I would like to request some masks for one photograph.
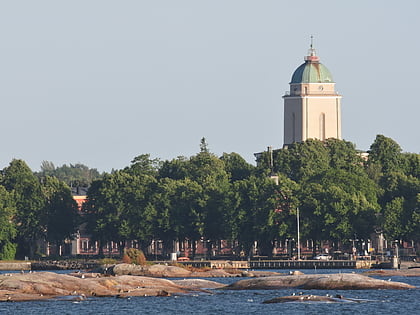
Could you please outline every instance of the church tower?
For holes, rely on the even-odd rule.
[[[284,100],[284,147],[295,142],[301,142],[311,138],[322,140],[333,138],[341,139],[341,97],[335,90],[335,85],[331,73],[324,65],[320,63],[311,39],[311,43],[308,55],[304,57],[305,62],[296,69],[292,76],[290,84],[290,91],[283,96]]]

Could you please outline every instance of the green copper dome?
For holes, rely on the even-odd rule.
[[[333,82],[332,76],[329,70],[322,64],[318,62],[313,62],[308,60],[296,69],[292,76],[291,83],[329,83]]]
[[[332,83],[333,79],[330,72],[324,65],[319,62],[319,58],[316,54],[311,41],[311,45],[307,56],[304,57],[305,62],[296,69],[292,76],[291,83]]]

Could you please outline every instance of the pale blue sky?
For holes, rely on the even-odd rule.
[[[253,154],[271,145],[277,149],[283,145],[283,96],[293,72],[303,61],[313,33],[318,55],[333,75],[338,92],[343,95],[342,108],[343,138],[356,144],[359,149],[367,150],[378,133],[395,139],[406,152],[420,152],[418,125],[420,115],[419,86],[420,62],[416,59],[420,52],[420,1],[337,1],[223,0],[77,1],[0,1],[0,77],[1,135],[0,168],[6,167],[13,157],[25,160],[33,170],[38,170],[42,161],[47,160],[59,165],[79,162],[103,171],[126,167],[136,155],[147,153],[162,159],[171,159],[181,155],[190,156],[198,152],[201,137],[206,137],[210,150],[218,155],[224,152],[237,152],[250,162],[254,160]]]

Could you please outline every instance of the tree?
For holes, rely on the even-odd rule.
[[[45,198],[45,210],[44,210],[46,218],[46,239],[50,242],[54,243],[58,247],[67,239],[71,238],[76,231],[79,223],[80,223],[77,204],[73,198],[69,187],[63,182],[53,177],[46,176],[43,181],[42,186]]]
[[[399,172],[390,172],[382,177],[381,182],[380,182],[383,188],[383,194],[380,200],[382,207],[382,225],[385,235],[386,235],[393,239],[400,238],[400,239],[409,238],[417,239],[416,228],[419,226],[418,223],[420,184],[420,179],[417,178],[410,175],[408,176]]]
[[[235,234],[242,249],[250,256],[252,247],[256,240],[258,244],[259,254],[264,255],[271,256],[274,243],[275,240],[291,235],[293,230],[291,221],[294,217],[296,206],[296,200],[294,197],[294,192],[297,188],[296,183],[280,175],[279,186],[271,179],[267,177],[251,176],[249,178],[234,182],[234,190],[237,191],[237,197],[238,201],[235,210],[236,215],[234,228]]]
[[[402,160],[401,149],[398,143],[393,140],[382,135],[377,135],[376,138],[368,151],[369,155],[368,164],[376,163],[380,165],[383,173],[388,173],[392,171],[396,171],[401,169]]]
[[[203,137],[200,142],[200,152],[203,153],[209,153],[208,145],[205,138]]]
[[[298,182],[328,169],[330,164],[330,159],[329,152],[324,142],[313,139],[309,139],[304,142],[294,143],[287,149],[278,150],[274,152],[274,172],[281,173],[285,175],[294,181]]]
[[[125,241],[129,239],[138,240],[142,246],[146,244],[153,236],[155,210],[150,199],[153,192],[152,188],[155,183],[155,179],[148,175],[138,175],[122,170],[106,176],[101,180],[94,182],[88,192],[87,201],[84,205],[84,211],[89,212],[88,228],[92,233],[93,237],[101,243],[100,249],[102,250],[102,245],[112,241],[121,243],[120,249],[124,248]]]
[[[403,172],[408,176],[412,176],[418,179],[420,179],[420,154],[412,153],[403,153],[401,156],[401,161]]]
[[[16,235],[16,227],[13,221],[16,212],[15,203],[12,193],[8,192],[3,186],[0,186],[0,260],[11,260],[15,258],[16,249],[16,245],[14,243],[14,239]]]
[[[195,244],[205,233],[205,210],[206,200],[204,199],[203,188],[200,184],[191,179],[188,178],[183,180],[178,180],[174,182],[175,186],[173,191],[171,207],[171,215],[172,227],[177,239],[181,241],[187,239],[191,240],[193,244],[192,248],[193,252],[192,255],[195,256]]]
[[[35,257],[36,248],[34,246],[36,240],[44,238],[46,229],[46,215],[44,211],[44,200],[40,184],[38,180],[23,160],[13,160],[3,171],[2,184],[6,189],[14,195],[16,206],[16,214],[15,221],[17,225],[17,257],[29,256],[31,258]]]
[[[346,170],[351,172],[362,173],[364,172],[363,165],[363,161],[360,155],[360,152],[357,151],[354,144],[345,140],[341,140],[330,138],[324,141],[329,157],[329,167],[333,169],[341,169]]]
[[[52,162],[47,161],[43,161],[41,165],[41,171],[35,174],[41,178],[46,176],[55,177],[60,180],[66,183],[70,187],[89,187],[92,181],[100,178],[103,176],[95,168],[91,169],[87,166],[79,163],[67,165],[65,164],[60,167],[56,167]]]
[[[376,222],[376,214],[379,210],[377,199],[377,189],[375,183],[368,178],[366,174],[358,174],[341,169],[331,169],[309,179],[300,185],[302,188],[299,196],[301,213],[303,237],[316,241],[330,239],[337,241],[349,239],[356,233],[360,238],[368,238]]]
[[[158,159],[152,159],[150,158],[150,154],[142,154],[132,159],[130,167],[125,169],[126,171],[137,175],[141,174],[145,175],[156,176],[158,172],[158,170],[162,162]]]
[[[226,211],[229,209],[229,193],[230,189],[229,178],[222,160],[207,150],[202,149],[201,152],[190,158],[189,169],[189,178],[199,184],[202,188],[202,193],[201,200],[206,201],[203,205],[204,237],[206,238],[209,252],[216,241],[223,239],[226,235],[229,212]]]
[[[229,176],[231,182],[245,179],[249,177],[253,171],[255,167],[244,160],[239,154],[233,152],[229,154],[224,152],[220,159],[224,162],[225,169]]]
[[[93,182],[88,192],[87,200],[83,205],[83,209],[88,215],[88,222],[87,227],[91,234],[93,239],[99,242],[99,255],[103,256],[103,246],[107,243],[113,241],[120,241],[121,237],[121,233],[128,237],[131,234],[127,227],[128,223],[121,218],[123,212],[125,208],[125,201],[119,198],[120,191],[118,186],[115,182],[115,179],[121,175],[129,175],[122,172],[116,172],[111,175],[107,175],[102,179]]]
[[[404,214],[404,197],[397,197],[389,202],[385,205],[385,209],[383,211],[383,220],[382,225],[384,232],[385,236],[390,240],[401,239],[405,236],[405,228],[401,219]]]
[[[161,178],[168,178],[176,180],[183,179],[187,178],[189,175],[189,159],[183,156],[179,156],[179,157],[170,161],[163,161],[160,168],[159,167],[158,177]]]

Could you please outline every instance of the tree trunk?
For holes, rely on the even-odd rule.
[[[119,245],[120,245],[119,248],[120,256],[122,257],[124,255],[124,251],[126,246],[126,241],[124,240],[122,240]]]
[[[196,240],[192,240],[192,258],[195,259],[196,251]]]
[[[316,251],[317,245],[317,241],[315,238],[313,241],[313,256],[314,258],[317,254],[317,249]]]
[[[104,257],[104,253],[102,243],[102,241],[98,240],[98,249],[99,247],[98,256],[100,257]]]

